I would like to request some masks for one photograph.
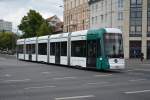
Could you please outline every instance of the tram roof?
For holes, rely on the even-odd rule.
[[[107,34],[108,33],[122,33],[120,29],[114,28],[104,28]]]
[[[45,39],[48,39],[49,35],[45,35],[47,36],[42,36],[38,37],[38,40],[43,39],[41,40]]]
[[[26,39],[18,39],[17,42],[22,42]]]
[[[25,39],[19,39],[18,41],[17,39],[17,44],[24,44]]]
[[[62,38],[66,37],[67,38],[69,33],[61,33],[59,34],[52,35],[51,34],[50,39],[60,38]]]
[[[26,38],[25,41],[35,41],[37,37],[33,37],[31,38]]]
[[[80,31],[72,32],[71,36],[76,36],[87,35],[88,30],[84,30]]]

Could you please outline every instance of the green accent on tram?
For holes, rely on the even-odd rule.
[[[95,62],[94,59],[91,58],[93,60],[91,61],[96,63],[95,64],[96,69],[101,70],[106,70],[110,68],[109,62],[107,57],[105,56],[104,43],[104,35],[106,32],[107,31],[103,28],[101,29],[93,30],[89,30],[87,34],[87,41],[94,40],[92,41],[96,40],[97,41],[96,44],[96,52],[97,52],[95,57],[95,59],[96,57]],[[90,59],[90,57],[87,56],[87,60]],[[87,49],[89,49],[88,47]],[[93,65],[94,67],[94,64]]]

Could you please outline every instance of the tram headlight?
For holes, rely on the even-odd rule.
[[[104,59],[100,58],[100,62],[101,61]]]

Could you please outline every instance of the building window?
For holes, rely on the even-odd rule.
[[[103,22],[104,16],[103,15],[99,15],[101,16],[101,22]]]
[[[97,24],[97,15],[95,18],[95,24]]]
[[[96,4],[96,13],[98,10],[98,4]]]
[[[129,47],[130,53],[130,58],[139,58],[141,53],[141,41],[131,41],[130,40],[129,45],[130,49]]]
[[[105,14],[105,22],[107,22],[107,14]]]
[[[122,26],[118,26],[118,27],[122,32],[123,28]]]
[[[132,38],[132,36],[137,36],[137,37],[142,35],[142,1],[140,0],[129,0],[131,1],[130,6],[130,32],[129,34]]]
[[[147,0],[147,36],[150,37],[150,0]]]
[[[118,20],[123,20],[123,12],[118,12]]]
[[[92,6],[92,11],[94,11],[94,3]]]
[[[92,24],[94,24],[94,17],[92,17]]]
[[[123,1],[125,0],[118,0],[118,8],[123,8]]]
[[[77,5],[77,1],[76,0],[74,1],[75,3],[75,8]]]
[[[136,4],[136,0],[131,0],[131,4],[133,5]]]
[[[103,12],[104,5],[103,1],[104,2],[103,0],[101,2],[101,8]]]

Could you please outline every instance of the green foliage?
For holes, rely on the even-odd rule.
[[[20,30],[24,33],[23,37],[25,38],[30,37],[32,37],[44,35],[48,32],[49,32],[47,29],[48,25],[49,24],[45,24],[45,21],[43,17],[42,19],[42,17],[39,13],[34,10],[30,10],[27,14],[27,16],[24,16],[21,21],[21,24],[18,26]],[[45,28],[46,30],[44,30]]]
[[[51,31],[52,33],[52,28],[50,27],[46,21],[42,23],[38,31],[37,36],[50,35]]]
[[[13,33],[9,32],[4,32],[0,33],[0,50],[7,50],[5,49],[10,50],[15,49],[16,45],[16,40],[17,36]]]

